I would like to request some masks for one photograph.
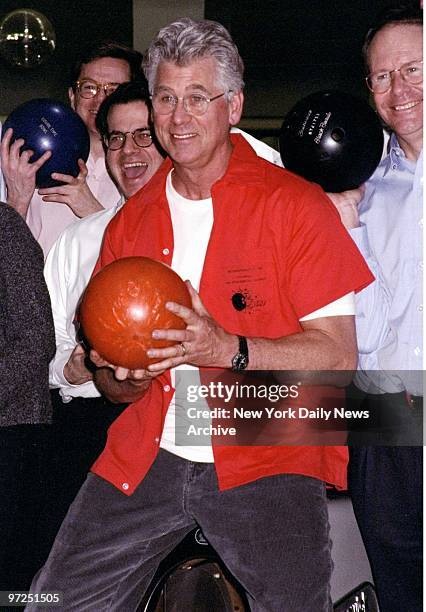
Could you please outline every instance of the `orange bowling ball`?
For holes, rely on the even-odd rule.
[[[79,318],[84,336],[91,347],[97,351],[102,358],[114,365],[132,369],[145,368],[156,360],[148,358],[146,351],[150,348],[164,348],[177,343],[173,341],[152,339],[152,330],[157,329],[185,329],[186,325],[182,319],[165,308],[165,303],[172,301],[190,308],[192,307],[190,295],[184,282],[169,266],[146,257],[133,256],[117,260],[103,268],[89,283],[83,295],[79,311]]]

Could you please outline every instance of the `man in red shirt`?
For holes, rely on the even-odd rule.
[[[98,367],[95,382],[110,399],[132,403],[110,428],[108,442],[65,519],[48,561],[33,583],[33,591],[64,590],[66,610],[135,610],[159,563],[196,524],[246,590],[252,610],[314,612],[331,610],[330,589],[331,559],[324,483],[345,487],[347,457],[346,448],[321,446],[249,446],[204,444],[180,445],[178,440],[188,377],[201,383],[213,367],[225,370],[351,370],[357,365],[353,294],[373,280],[370,272],[339,220],[336,211],[321,189],[259,158],[242,137],[229,132],[240,121],[243,105],[243,63],[229,34],[219,23],[182,19],[160,30],[147,52],[144,66],[152,97],[155,131],[169,157],[146,187],[127,202],[108,227],[97,269],[123,256],[142,255],[165,262],[187,280],[192,300],[192,310],[171,302],[167,307],[186,322],[186,330],[156,330],[152,337],[172,340],[172,347],[149,350],[150,356],[160,361],[143,370],[130,371],[117,364],[109,364],[92,350],[91,357]]]

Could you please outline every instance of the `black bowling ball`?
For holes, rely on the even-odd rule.
[[[78,158],[86,162],[88,158],[90,149],[90,141],[87,129],[80,116],[68,106],[58,101],[47,99],[34,99],[24,103],[11,112],[4,124],[2,134],[9,128],[13,129],[12,141],[22,137],[25,141],[21,151],[30,149],[34,152],[30,160],[32,162],[36,161],[46,150],[52,150],[52,156],[41,166],[36,175],[36,187],[53,187],[62,184],[51,178],[51,173],[56,172],[76,177],[79,173]]]
[[[281,158],[285,167],[311,181],[318,183],[328,192],[339,192],[358,187],[372,175],[381,159],[384,144],[383,131],[377,115],[367,102],[348,94],[336,91],[325,91],[312,94],[301,100],[286,115],[281,128],[279,141]]]

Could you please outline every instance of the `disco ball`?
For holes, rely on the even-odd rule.
[[[40,12],[30,9],[19,9],[9,13],[0,21],[0,55],[9,63],[14,66],[18,66],[24,68],[32,68],[41,64],[55,51],[56,37],[54,29],[50,21]]]

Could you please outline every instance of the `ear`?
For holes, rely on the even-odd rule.
[[[73,87],[69,87],[68,92],[70,103],[72,109],[75,110],[75,94],[72,88]]]
[[[244,100],[244,95],[242,91],[233,94],[231,99],[229,103],[229,123],[232,127],[239,123],[242,113]]]

